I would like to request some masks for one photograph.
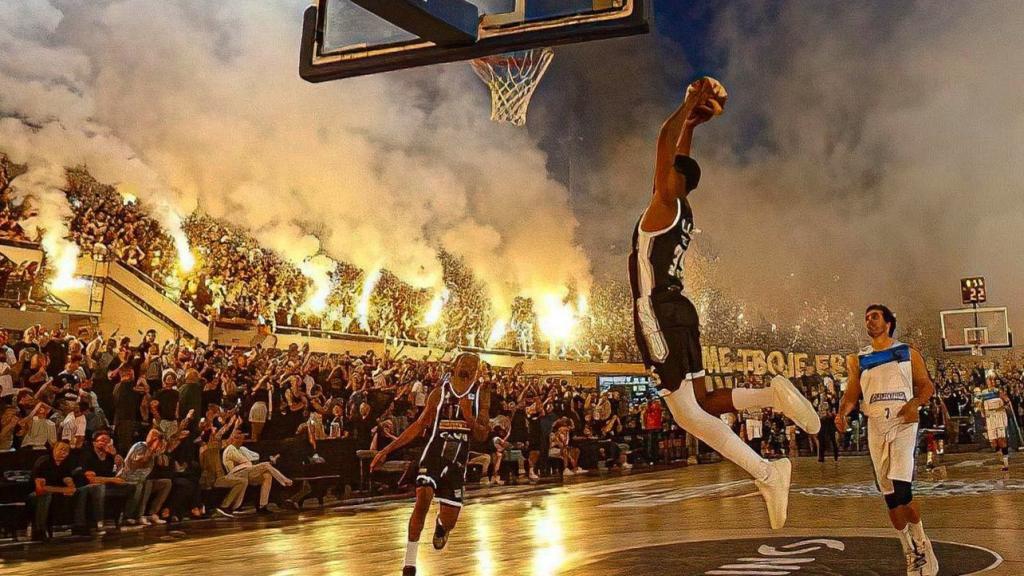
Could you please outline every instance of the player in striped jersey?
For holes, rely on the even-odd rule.
[[[819,430],[820,422],[812,406],[785,377],[777,376],[768,388],[707,391],[701,355],[699,321],[694,305],[683,293],[683,261],[694,227],[692,209],[688,198],[700,180],[700,167],[690,155],[694,129],[722,112],[727,95],[721,84],[710,78],[702,78],[689,85],[683,105],[663,124],[658,141],[653,194],[633,233],[633,248],[629,262],[636,339],[645,364],[656,377],[656,384],[678,425],[745,470],[753,477],[766,502],[771,528],[780,529],[786,522],[792,465],[786,458],[769,463],[740,439],[718,416],[754,408],[774,408],[790,417],[802,428],[813,434]]]
[[[461,353],[454,361],[450,373],[445,375],[441,386],[432,391],[419,418],[397,438],[374,457],[370,467],[371,472],[385,462],[388,456],[427,432],[427,443],[421,455],[416,483],[416,501],[408,528],[408,537],[403,576],[415,576],[419,540],[432,500],[437,499],[440,503],[432,544],[438,550],[444,548],[450,533],[454,528],[463,504],[463,489],[471,439],[478,442],[485,441],[490,431],[489,417],[490,389],[477,381],[480,359],[473,353]]]

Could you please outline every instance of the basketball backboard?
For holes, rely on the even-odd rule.
[[[440,63],[467,60],[514,51],[645,33],[649,31],[650,0],[315,0],[304,14],[299,76],[310,82],[318,82]]]
[[[1009,328],[1007,311],[1005,307],[992,307],[988,308],[970,308],[942,311],[940,315],[942,331],[942,343],[944,351],[960,351],[976,353],[985,349],[1008,348],[1013,346],[1012,333]]]

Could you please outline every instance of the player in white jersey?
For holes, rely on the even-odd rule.
[[[1003,464],[1002,471],[1008,471],[1009,460],[1008,453],[1007,431],[1009,423],[1007,408],[1010,404],[1008,396],[998,388],[995,373],[990,371],[986,378],[986,388],[977,395],[983,415],[986,420],[986,432],[992,448],[1001,453]]]
[[[928,402],[935,391],[922,356],[918,351],[892,338],[896,327],[896,318],[888,308],[882,305],[870,305],[865,312],[865,326],[873,342],[858,354],[848,356],[849,381],[835,421],[839,429],[845,431],[847,416],[862,398],[862,410],[868,420],[868,443],[878,486],[885,498],[892,524],[898,533],[905,556],[908,576],[935,576],[940,569],[931,542],[924,533],[918,502],[913,501],[912,486],[920,407]]]

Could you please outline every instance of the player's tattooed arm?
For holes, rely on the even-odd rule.
[[[427,399],[426,404],[418,419],[410,425],[395,439],[376,454],[370,465],[370,471],[372,472],[385,462],[388,456],[418,438],[434,419],[440,402],[441,388],[437,387],[431,392]]]
[[[898,414],[905,423],[919,422],[919,408],[927,404],[934,393],[935,388],[927,371],[923,357],[916,349],[911,348],[911,363],[914,397],[903,406]]]
[[[843,433],[846,430],[847,418],[850,412],[854,409],[862,394],[861,387],[859,381],[860,372],[859,365],[859,360],[856,355],[852,354],[847,356],[847,368],[848,378],[847,387],[841,401],[835,418],[835,422],[838,430]]]

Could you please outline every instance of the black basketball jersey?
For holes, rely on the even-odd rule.
[[[449,374],[444,379],[441,389],[441,395],[433,425],[429,433],[426,446],[421,457],[421,464],[432,458],[439,458],[444,462],[464,462],[468,456],[471,429],[465,421],[462,409],[459,403],[460,399],[467,397],[473,407],[472,417],[476,418],[479,413],[479,384],[475,382],[462,396],[457,395],[452,387]]]
[[[677,212],[675,220],[669,227],[657,232],[646,232],[641,229],[642,216],[635,226],[632,241],[632,249],[629,260],[629,269],[632,294],[634,301],[672,289],[681,295],[683,291],[684,256],[691,240],[691,235],[694,227],[692,209],[686,200],[677,200]]]

